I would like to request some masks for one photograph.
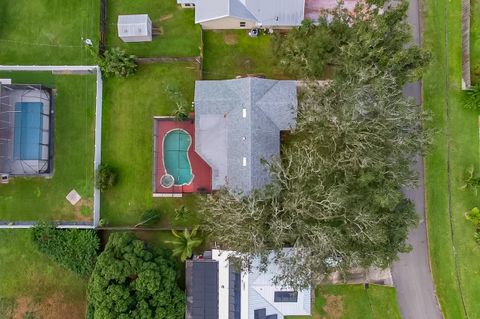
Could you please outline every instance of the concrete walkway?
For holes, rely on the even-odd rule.
[[[423,159],[419,157],[416,160],[415,166],[418,173],[420,182],[417,188],[405,191],[405,195],[413,201],[420,220],[418,228],[412,231],[409,236],[408,242],[414,249],[409,253],[400,255],[400,259],[392,266],[392,275],[394,284],[397,290],[398,301],[401,313],[404,319],[441,319],[442,315],[436,297],[429,261],[427,236],[426,236],[425,213],[424,170]],[[412,26],[413,36],[415,42],[420,45],[421,43],[419,0],[410,0],[410,4],[408,16],[409,21]],[[420,105],[421,103],[421,82],[406,85],[404,89],[404,94],[415,98]]]

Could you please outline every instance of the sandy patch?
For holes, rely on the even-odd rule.
[[[326,295],[328,296],[325,296],[326,303],[323,309],[326,314],[326,317],[321,317],[319,318],[326,319],[339,319],[342,317],[343,313],[343,298],[339,296],[330,295]]]
[[[173,18],[173,14],[168,14],[170,15],[166,15],[159,18],[159,22],[161,22],[169,20],[172,18]]]
[[[61,294],[57,293],[36,303],[32,299],[31,297],[20,297],[16,299],[16,307],[13,319],[22,319],[29,313],[33,314],[33,317],[39,319],[83,319],[85,316],[85,312],[86,306],[84,302],[67,302]]]
[[[225,44],[229,45],[233,45],[237,43],[237,35],[234,33],[225,33],[224,38],[224,40]]]

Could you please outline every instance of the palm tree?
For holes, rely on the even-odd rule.
[[[175,238],[170,241],[165,241],[165,243],[173,245],[173,256],[179,256],[182,262],[191,257],[193,253],[193,249],[197,247],[202,243],[202,239],[196,237],[198,229],[198,226],[195,226],[191,232],[187,229],[180,233],[172,229],[172,233]]]

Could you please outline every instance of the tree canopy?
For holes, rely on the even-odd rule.
[[[93,309],[94,317],[99,319],[156,318],[183,318],[185,303],[184,293],[179,287],[177,283],[179,276],[178,270],[174,261],[170,256],[172,252],[148,248],[144,242],[135,238],[132,233],[112,233],[105,249],[99,257],[88,286],[88,301]]]
[[[274,51],[280,63],[287,72],[302,78],[323,78],[332,73],[337,77],[354,75],[358,70],[366,68],[375,68],[382,72],[388,72],[396,76],[398,85],[418,80],[431,55],[417,46],[410,44],[411,38],[411,29],[407,19],[408,2],[404,0],[385,11],[380,11],[373,1],[358,4],[353,14],[340,6],[321,17],[317,23],[307,20],[303,22],[302,26],[286,34],[277,34],[274,40]]]
[[[414,185],[417,177],[411,166],[412,161],[429,143],[429,134],[421,128],[425,116],[413,101],[404,97],[394,78],[390,75],[362,74],[364,78],[371,78],[368,82],[358,86],[356,81],[336,81],[326,86],[314,85],[306,90],[299,106],[296,132],[282,150],[282,159],[270,163],[273,182],[267,189],[253,192],[247,196],[232,193],[226,190],[206,198],[202,212],[206,230],[212,234],[213,238],[229,249],[245,253],[244,264],[245,268],[253,256],[265,257],[271,250],[277,251],[277,261],[283,272],[275,279],[292,287],[305,287],[314,279],[334,270],[346,271],[352,267],[389,266],[399,252],[406,252],[409,248],[405,242],[410,227],[415,225],[417,220],[413,204],[402,195],[402,188]],[[280,250],[286,246],[296,248],[293,255],[283,256]]]

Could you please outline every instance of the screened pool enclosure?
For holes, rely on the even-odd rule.
[[[27,176],[50,175],[52,170],[53,145],[53,99],[51,90],[41,85],[11,84],[0,84],[0,174],[7,174],[13,176]]]

